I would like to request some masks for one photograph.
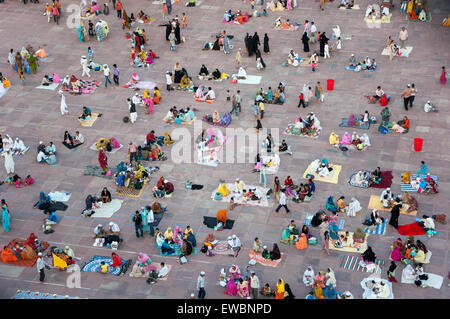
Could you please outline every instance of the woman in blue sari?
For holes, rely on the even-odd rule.
[[[166,240],[162,243],[161,249],[161,253],[165,256],[169,256],[175,253],[175,249],[171,247],[169,243],[168,244],[168,239],[164,239]]]
[[[327,299],[337,299],[337,296],[343,294],[341,293],[336,291],[336,289],[330,284],[323,290],[323,294],[326,300]]]
[[[331,239],[335,240],[339,239],[338,231],[338,227],[336,222],[334,220],[329,226],[329,228],[328,228]]]
[[[148,218],[148,212],[146,208],[145,207],[141,207],[140,214],[141,212],[142,219],[143,231],[144,233],[149,231]]]
[[[78,34],[80,42],[84,42],[84,39],[83,28],[81,24],[77,29],[78,30]]]
[[[10,230],[10,220],[9,213],[8,209],[6,205],[2,205],[2,224],[5,232],[9,232]]]
[[[40,206],[44,204],[44,205],[50,203],[50,197],[45,194],[45,193],[41,191],[40,193],[40,197],[39,201],[33,206],[39,208]]]

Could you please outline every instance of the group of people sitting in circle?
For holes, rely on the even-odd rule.
[[[341,140],[339,140],[339,136],[333,132],[331,133],[329,139],[329,143],[343,151],[347,151],[349,149],[363,150],[370,146],[371,146],[369,137],[366,132],[362,135],[358,135],[355,131],[351,134],[347,132],[343,133]]]
[[[25,181],[22,181],[22,178],[17,174],[12,175],[14,176],[7,176],[4,181],[1,182],[0,185],[4,183],[11,185],[15,185],[17,187],[15,188],[20,188],[34,184],[34,178],[29,175],[26,176]]]
[[[208,70],[207,68],[203,63],[200,69],[198,78],[201,80],[214,80],[219,81],[223,80],[222,75],[222,73],[216,68],[211,74]],[[226,75],[223,77],[226,78]]]
[[[354,299],[353,295],[348,291],[341,293],[336,290],[336,284],[337,284],[334,271],[330,268],[327,268],[327,271],[320,271],[316,274],[310,265],[305,271],[302,279],[304,284],[312,290],[307,294],[306,299]]]
[[[184,231],[180,226],[176,226],[172,232],[172,227],[168,227],[164,233],[157,228],[155,229],[156,247],[161,250],[162,255],[167,256],[174,255],[176,252],[175,248],[178,246],[178,250],[180,251],[179,260],[194,253],[196,248],[196,238],[193,229],[188,225]]]
[[[362,60],[358,61],[358,58],[353,54],[350,55],[349,61],[347,65],[347,68],[356,72],[363,70],[371,71],[375,71],[377,68],[377,64],[375,60],[375,58],[370,58],[367,56]]]
[[[90,194],[86,197],[85,202],[85,210],[83,210],[82,215],[86,217],[90,217],[91,215],[95,214],[95,210],[102,207],[102,205],[111,202],[112,198],[110,191],[105,186],[101,192],[100,197],[93,196]]]
[[[255,102],[261,102],[271,104],[278,104],[282,105],[286,100],[285,92],[286,84],[282,82],[280,82],[274,94],[271,87],[268,87],[268,91],[264,91],[262,87],[257,91],[255,99]]]
[[[11,262],[15,262],[21,260],[28,260],[36,258],[36,256],[42,256],[42,252],[44,251],[44,246],[35,234],[31,233],[27,240],[23,243],[24,242],[16,242],[9,245],[3,246],[1,252],[1,260],[5,263]]]
[[[317,244],[317,238],[313,237],[307,225],[303,225],[301,232],[293,220],[291,220],[288,226],[283,230],[281,238],[281,242],[285,244],[291,245],[295,245],[297,249],[302,250],[307,248],[309,242],[313,244]]]
[[[164,120],[165,122],[170,123],[174,122],[178,124],[180,124],[183,122],[189,122],[195,119],[195,115],[194,111],[189,108],[183,109],[178,110],[176,106],[173,106],[168,112],[165,117]]]
[[[7,133],[4,138],[0,133],[0,154],[4,152],[5,151],[9,151],[14,155],[23,155],[29,148],[27,145],[26,147],[24,143],[18,136],[14,141]]]
[[[78,78],[74,75],[73,75],[69,77],[69,75],[66,75],[62,82],[62,89],[68,91],[72,94],[77,95],[81,95],[82,93],[82,84]],[[48,83],[51,84],[51,83],[52,82]]]
[[[381,5],[381,6],[376,3],[373,4],[369,4],[366,9],[365,16],[365,18],[375,20],[382,19],[380,20],[385,21],[389,15],[390,14],[389,7]]]
[[[50,165],[52,165],[56,164],[56,148],[53,142],[49,142],[49,145],[45,146],[45,145],[41,140],[38,147],[37,148],[38,155],[37,153],[37,162],[40,163],[44,163],[44,162]]]
[[[65,131],[63,141],[67,146],[75,146],[81,144],[83,144],[85,140],[84,136],[78,131],[77,130],[74,136],[73,136],[67,131]]]
[[[141,163],[139,159],[128,163],[122,161],[118,164],[117,171],[115,175],[115,182],[118,187],[132,188],[136,190],[142,189],[147,182],[151,181],[149,176],[152,171],[151,169],[147,170]]]
[[[310,112],[306,117],[304,120],[301,116],[297,118],[293,128],[292,129],[292,133],[294,134],[311,136],[313,137],[318,135],[318,134],[321,130],[320,122],[316,115],[315,116],[314,112]]]
[[[284,22],[280,15],[275,21],[275,29],[290,30],[296,30],[299,28],[299,24],[295,22],[293,23],[290,22],[290,19],[286,19]]]
[[[299,183],[299,185],[295,185],[291,177],[289,176],[286,178],[283,185],[281,185],[278,176],[275,176],[274,182],[273,191],[278,202],[279,200],[279,195],[280,191],[284,193],[287,197],[293,196],[292,200],[297,203],[307,201],[312,197],[315,191],[315,184],[312,175],[308,177],[308,183]]]
[[[237,12],[233,14],[231,9],[227,11],[226,10],[223,17],[223,21],[226,22],[230,23],[243,24],[249,21],[249,16],[248,12],[242,13],[241,10],[237,10]]]
[[[199,85],[194,96],[197,99],[203,101],[213,101],[216,99],[216,95],[214,91],[211,87],[206,88],[205,86],[201,85]]]
[[[153,197],[158,198],[171,197],[173,192],[174,192],[174,185],[162,176],[161,176],[157,183],[157,184],[153,189]]]
[[[114,246],[118,247],[119,244],[123,242],[123,240],[120,236],[121,231],[119,226],[115,223],[111,221],[106,229],[102,224],[98,224],[94,229],[94,239],[102,239],[103,243],[103,246],[106,246],[110,248]],[[86,199],[86,202],[88,202],[88,199]]]
[[[262,197],[266,194],[262,194],[258,188],[246,188],[245,182],[236,177],[235,185],[235,189],[231,193],[225,183],[222,183],[219,187],[217,191],[215,199],[219,200],[231,194],[234,195],[230,199],[230,207],[235,205],[236,202],[241,202],[245,203],[249,201],[256,201],[260,204]],[[220,197],[220,199],[217,198],[218,194]]]

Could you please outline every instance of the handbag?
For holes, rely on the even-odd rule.
[[[181,264],[183,264],[187,263],[188,260],[187,259],[185,256],[181,256],[180,259],[179,258]]]
[[[339,240],[335,242],[334,245],[335,248],[343,248],[342,242]]]
[[[218,201],[222,200],[222,194],[218,192],[216,192],[214,198],[214,200]]]

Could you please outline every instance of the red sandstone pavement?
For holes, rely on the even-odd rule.
[[[270,35],[271,56],[263,56],[268,69],[258,72],[253,58],[243,57],[249,74],[263,76],[261,85],[236,85],[229,82],[208,82],[217,92],[217,101],[210,105],[196,103],[188,93],[162,91],[163,101],[153,115],[146,115],[140,108],[137,122],[133,125],[121,122],[128,111],[126,101],[134,92],[121,87],[100,88],[92,95],[66,97],[71,115],[63,118],[59,112],[59,99],[55,91],[35,90],[44,74],[52,73],[81,75],[79,60],[91,45],[98,63],[119,64],[123,85],[135,69],[129,67],[129,43],[114,12],[105,18],[111,31],[105,42],[80,43],[75,29],[66,28],[65,22],[69,14],[65,12],[59,26],[49,23],[42,14],[44,5],[8,1],[0,4],[1,72],[11,80],[13,86],[1,100],[0,132],[21,137],[31,148],[25,156],[16,160],[16,172],[22,176],[32,174],[37,184],[25,189],[17,189],[4,185],[0,187],[1,197],[8,201],[12,213],[11,232],[5,233],[1,228],[0,239],[3,245],[13,238],[24,238],[31,232],[59,247],[69,244],[84,263],[93,255],[110,255],[110,249],[92,247],[93,228],[100,221],[80,218],[86,194],[97,194],[105,186],[114,191],[114,182],[83,175],[85,165],[97,164],[97,154],[88,147],[100,137],[115,137],[125,146],[130,140],[141,142],[152,128],[160,135],[165,131],[171,132],[175,127],[161,121],[170,106],[199,108],[198,117],[215,110],[224,111],[231,109],[225,98],[226,89],[242,91],[243,112],[229,127],[249,129],[255,123],[249,103],[259,87],[275,86],[281,81],[287,82],[287,101],[283,106],[267,105],[263,126],[281,131],[299,115],[297,106],[298,93],[303,84],[335,79],[334,91],[327,91],[324,104],[313,102],[307,110],[300,110],[300,115],[314,110],[324,128],[318,139],[287,137],[294,150],[292,158],[282,154],[279,176],[282,181],[288,174],[298,183],[307,166],[313,159],[325,157],[331,162],[342,165],[338,185],[317,182],[317,192],[309,204],[288,203],[293,213],[273,213],[275,202],[271,199],[269,208],[242,206],[229,213],[229,218],[236,220],[234,230],[215,233],[220,240],[234,233],[240,237],[244,246],[238,258],[223,256],[207,257],[200,253],[189,258],[189,265],[179,266],[174,258],[159,256],[151,238],[136,238],[130,216],[134,210],[153,202],[150,189],[162,175],[175,183],[176,191],[172,198],[162,200],[169,210],[160,224],[160,228],[191,225],[196,232],[199,243],[210,232],[202,223],[202,215],[214,216],[224,205],[209,198],[221,178],[231,182],[238,176],[248,184],[258,183],[258,176],[251,173],[253,158],[245,164],[221,164],[216,168],[191,164],[181,165],[168,161],[155,163],[161,168],[139,199],[124,198],[123,207],[110,219],[120,225],[125,240],[118,252],[121,257],[134,259],[140,251],[148,253],[155,262],[163,261],[174,266],[168,280],[150,286],[142,279],[81,273],[81,289],[70,289],[65,286],[66,273],[48,270],[45,285],[39,285],[37,269],[0,265],[0,298],[10,298],[17,289],[37,291],[91,298],[187,298],[195,290],[198,273],[205,269],[207,298],[228,298],[216,283],[220,269],[235,263],[243,268],[248,262],[248,253],[255,235],[270,246],[279,240],[283,229],[292,218],[300,226],[307,214],[323,208],[328,195],[356,197],[364,208],[362,214],[352,218],[346,217],[346,230],[355,230],[368,214],[367,207],[370,195],[379,194],[381,190],[352,188],[346,182],[349,175],[360,169],[372,169],[377,166],[394,172],[393,193],[400,193],[400,174],[406,170],[416,171],[421,160],[425,160],[432,173],[439,177],[440,194],[430,196],[418,195],[419,215],[442,213],[449,207],[450,147],[447,131],[450,120],[448,87],[442,87],[438,80],[441,66],[448,65],[450,36],[440,23],[449,10],[449,1],[434,1],[430,4],[433,18],[431,23],[408,22],[395,6],[391,23],[370,30],[363,21],[365,7],[373,1],[358,1],[362,10],[336,10],[337,3],[328,3],[324,12],[319,11],[318,3],[311,0],[298,1],[300,6],[291,12],[274,13],[270,11],[267,17],[253,18],[244,26],[221,23],[223,12],[229,8],[249,10],[249,4],[235,0],[221,1],[205,0],[197,9],[174,5],[172,16],[187,13],[188,28],[181,33],[188,40],[171,53],[164,37],[165,29],[158,26],[162,20],[162,8],[148,0],[124,1],[127,12],[144,11],[157,19],[150,25],[138,25],[146,29],[150,46],[160,57],[149,70],[137,70],[142,79],[156,82],[161,89],[165,87],[164,73],[178,61],[194,77],[202,64],[230,73],[235,73],[234,60],[236,49],[244,46],[243,38],[246,32]],[[414,108],[406,113],[411,120],[411,131],[405,135],[381,135],[375,125],[368,131],[372,145],[367,151],[345,155],[329,147],[328,136],[333,131],[340,135],[347,130],[338,127],[341,117],[368,110],[379,118],[379,105],[367,105],[364,95],[371,94],[379,84],[391,97],[392,120],[405,116],[400,95],[406,84],[414,81],[418,90]],[[332,267],[336,274],[338,291],[350,290],[358,299],[363,295],[359,282],[368,274],[340,269],[338,263],[343,253],[332,251],[329,257],[320,250],[320,244],[303,251],[281,245],[285,257],[277,268],[254,265],[261,282],[273,285],[281,276],[299,299],[309,292],[300,279],[309,264],[317,271]],[[332,53],[331,60],[321,60],[316,74],[307,69],[281,66],[291,47],[303,56],[300,33],[274,30],[272,26],[278,15],[302,23],[306,19],[315,21],[319,31],[326,31],[330,37],[333,25],[339,24],[343,34],[352,34],[353,40],[344,41],[341,53]],[[448,284],[449,260],[448,248],[449,226],[437,224],[439,234],[432,238],[418,236],[434,254],[425,270],[445,277],[441,290],[394,284],[395,298],[449,298]],[[58,214],[62,217],[53,234],[44,235],[41,230],[42,214],[32,208],[41,190],[47,192],[55,189],[72,192],[68,210]],[[27,75],[22,85],[5,61],[10,48],[18,49],[28,44],[37,47],[43,43],[50,56],[47,62],[42,62],[36,75]],[[397,37],[401,26],[407,26],[409,33],[408,44],[414,47],[410,58],[396,58],[392,61],[381,53],[388,36]],[[232,55],[201,50],[204,43],[213,39],[213,34],[224,30],[234,35]],[[345,71],[344,66],[351,53],[376,58],[379,70],[370,73]],[[35,149],[40,140],[55,142],[58,152],[58,164],[54,167],[37,164]],[[369,236],[369,243],[379,257],[389,263],[389,246],[399,234],[389,226],[384,236]],[[86,145],[70,151],[60,145],[65,129],[80,130],[87,140]],[[76,119],[84,104],[104,114],[91,128],[81,127]],[[421,106],[430,98],[441,110],[436,114],[425,114]],[[200,191],[187,191],[182,184],[187,178],[205,187]],[[109,163],[116,165],[127,157],[126,148],[109,157]],[[411,151],[414,137],[425,138],[421,153]],[[412,223],[415,217],[400,215],[400,224]],[[91,72],[93,78],[103,83],[103,74]],[[247,154],[251,148],[237,148],[237,154]],[[62,1],[64,8],[79,1]],[[400,280],[402,266],[398,266],[397,276]],[[187,126],[187,130],[192,134],[194,126]],[[386,265],[381,276],[386,279]],[[274,177],[269,175],[269,186]]]

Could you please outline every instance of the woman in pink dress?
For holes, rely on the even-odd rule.
[[[287,7],[286,5],[287,10],[292,10],[292,7],[291,3],[292,1],[291,0],[287,0]]]
[[[232,296],[236,296],[237,294],[237,287],[233,278],[231,277],[230,277],[226,285],[226,289],[225,294]]]
[[[238,295],[243,298],[248,298],[249,296],[249,290],[248,286],[249,282],[248,281],[244,281],[241,277],[239,280],[238,286],[237,284]]]
[[[447,80],[446,77],[446,70],[444,66],[442,68],[442,72],[440,78],[440,83],[443,85],[445,85]]]

